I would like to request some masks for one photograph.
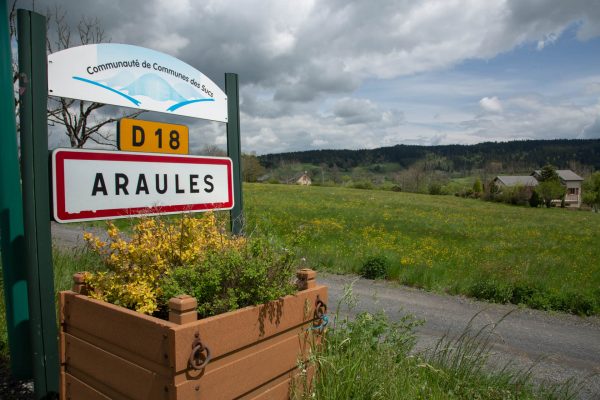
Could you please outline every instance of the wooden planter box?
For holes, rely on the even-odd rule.
[[[185,295],[170,300],[170,322],[90,298],[77,292],[82,288],[76,283],[73,291],[60,292],[60,319],[61,399],[79,400],[134,399],[188,400],[211,399],[288,399],[293,381],[298,381],[299,366],[306,368],[305,361],[312,345],[320,340],[322,315],[326,310],[327,288],[316,284],[314,271],[304,269],[298,273],[300,285],[304,289],[295,294],[267,304],[242,309],[197,321],[194,298]],[[206,347],[210,353],[208,363],[202,367],[207,355]]]

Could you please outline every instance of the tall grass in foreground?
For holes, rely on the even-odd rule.
[[[54,285],[56,296],[56,301],[58,301],[58,292],[72,288],[72,277],[74,273],[82,271],[95,271],[102,265],[96,255],[84,249],[65,250],[53,248]],[[4,288],[1,271],[1,264],[0,266],[0,358],[8,356],[8,342],[6,322],[6,313],[4,299]]]
[[[414,352],[415,336],[414,328],[420,323],[409,316],[398,322],[390,322],[384,314],[361,313],[353,320],[346,318],[339,319],[338,313],[335,326],[327,332],[326,339],[318,352],[312,356],[317,368],[313,392],[300,394],[301,390],[296,390],[296,399],[316,398],[321,400],[358,399],[482,399],[574,399],[579,395],[573,383],[537,386],[531,381],[530,370],[514,370],[508,365],[504,367],[492,367],[487,362],[490,351],[490,338],[497,324],[492,324],[475,331],[470,323],[458,337],[443,337],[432,349],[422,352]]]

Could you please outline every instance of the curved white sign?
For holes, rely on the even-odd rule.
[[[199,71],[180,60],[169,55],[145,48],[131,45],[109,43],[88,45],[71,48],[48,55],[48,83],[49,95],[78,99],[146,110],[180,115],[223,122],[227,122],[227,99],[225,93],[213,82]]]

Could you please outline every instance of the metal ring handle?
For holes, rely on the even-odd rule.
[[[329,322],[327,314],[327,304],[325,303],[317,296],[317,299],[315,305],[315,311],[314,313],[315,317],[311,329],[317,330],[319,333],[323,333],[325,328]]]
[[[324,302],[319,299],[317,299],[315,306],[315,314],[317,319],[322,319],[324,315],[328,314],[327,313],[327,306]]]
[[[190,355],[189,362],[190,367],[196,370],[203,370],[209,362],[211,357],[211,353],[209,348],[205,346],[200,342],[198,341],[196,345],[194,346]],[[201,353],[205,350],[206,351],[206,355],[203,361],[199,365],[197,359],[200,358]]]

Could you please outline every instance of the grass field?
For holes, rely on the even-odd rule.
[[[244,184],[244,199],[248,230],[258,229],[281,238],[290,246],[295,247],[307,266],[340,273],[358,272],[366,257],[382,254],[390,260],[389,278],[413,286],[452,293],[459,293],[498,302],[523,303],[535,308],[559,310],[583,314],[598,314],[600,306],[600,214],[559,209],[527,208],[453,197],[327,187],[303,187],[291,185]]]

